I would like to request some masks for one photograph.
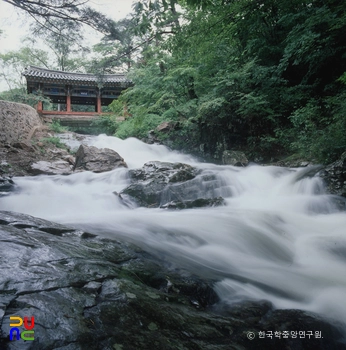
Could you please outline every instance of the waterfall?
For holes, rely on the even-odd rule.
[[[128,240],[161,257],[193,270],[196,274],[216,279],[215,289],[221,298],[228,303],[249,299],[255,300],[262,299],[270,300],[276,308],[295,308],[317,312],[332,319],[346,323],[346,231],[346,213],[338,209],[334,203],[335,197],[326,194],[321,179],[308,173],[314,168],[289,169],[271,166],[250,165],[246,169],[199,162],[191,156],[171,151],[162,145],[149,145],[133,138],[125,140],[102,135],[88,138],[88,144],[101,148],[115,149],[126,161],[130,169],[138,168],[148,161],[180,162],[189,164],[202,170],[198,187],[201,192],[209,190],[225,198],[226,206],[183,210],[170,210],[132,207],[126,206],[113,192],[120,192],[129,184],[128,169],[123,168],[100,174],[84,172],[66,176],[43,176],[16,178],[17,191],[0,199],[0,209],[20,212],[84,229],[109,238]],[[213,175],[213,180],[207,183],[201,178],[208,174]]]

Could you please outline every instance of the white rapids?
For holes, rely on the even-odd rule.
[[[265,167],[256,165],[240,168],[202,163],[190,156],[171,151],[163,146],[146,144],[132,138],[125,140],[101,135],[87,139],[89,145],[114,149],[124,158],[130,168],[138,168],[148,161],[184,162],[216,175],[221,186],[214,194],[226,197],[227,205],[220,207],[171,211],[162,209],[133,208],[125,207],[113,192],[121,192],[129,183],[126,168],[100,174],[87,172],[64,176],[39,176],[14,179],[19,188],[17,192],[0,199],[0,209],[21,212],[45,219],[86,229],[108,237],[126,239],[151,251],[192,269],[203,276],[213,277],[218,281],[215,286],[216,291],[225,302],[265,299],[270,301],[278,308],[295,308],[317,312],[342,324],[346,324],[346,212],[339,211],[333,203],[334,197],[326,194],[320,177],[302,177],[307,168],[291,169],[269,166]]]

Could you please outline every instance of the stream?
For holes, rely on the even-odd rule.
[[[148,161],[180,162],[189,164],[202,170],[204,174],[213,174],[217,177],[211,190],[214,195],[224,197],[227,206],[180,210],[126,206],[113,192],[120,192],[129,184],[128,169],[122,168],[103,173],[82,172],[67,176],[44,176],[13,178],[18,187],[16,192],[1,198],[0,209],[20,212],[86,230],[108,237],[130,241],[157,255],[189,269],[198,274],[215,280],[215,290],[223,301],[230,303],[246,299],[255,300],[265,299],[272,302],[276,308],[294,308],[316,312],[342,324],[346,324],[346,213],[337,209],[334,197],[325,193],[323,182],[319,177],[310,176],[307,168],[290,169],[271,166],[261,166],[253,165],[243,168],[202,163],[191,156],[172,151],[161,145],[149,145],[133,138],[125,140],[101,135],[86,138],[88,144],[101,148],[111,148],[118,152],[128,164],[129,169],[141,168]]]

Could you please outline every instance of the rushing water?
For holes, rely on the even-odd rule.
[[[17,193],[1,198],[0,209],[21,212],[50,220],[83,228],[108,236],[130,240],[153,252],[186,266],[203,276],[213,277],[218,281],[215,287],[220,297],[229,303],[245,299],[269,299],[277,308],[297,308],[317,312],[346,324],[346,213],[337,210],[333,202],[334,198],[325,194],[320,178],[304,176],[308,169],[289,169],[274,167],[251,166],[242,168],[201,163],[189,156],[170,151],[162,146],[145,144],[135,139],[122,140],[101,135],[89,139],[88,143],[101,148],[106,147],[116,150],[125,160],[131,169],[141,167],[145,162],[153,160],[188,163],[217,176],[214,194],[225,196],[227,205],[222,207],[173,211],[161,209],[133,208],[126,207],[112,191],[119,192],[129,184],[126,168],[100,174],[87,172],[64,176],[42,176],[27,178],[14,178],[19,188]]]

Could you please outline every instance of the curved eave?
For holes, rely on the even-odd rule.
[[[132,82],[126,79],[125,75],[105,75],[100,78],[94,75],[90,74],[86,74],[69,72],[55,71],[32,66],[30,66],[21,74],[26,78],[27,82],[45,83],[49,82],[51,83],[69,85],[104,86],[118,86],[126,88],[132,85]]]
[[[133,83],[129,81],[118,81],[114,82],[110,81],[103,82],[91,81],[75,80],[57,79],[27,76],[23,75],[27,78],[27,82],[48,83],[47,82],[56,84],[69,85],[74,85],[93,86],[97,86],[101,84],[103,86],[115,86],[128,87],[133,85]]]

